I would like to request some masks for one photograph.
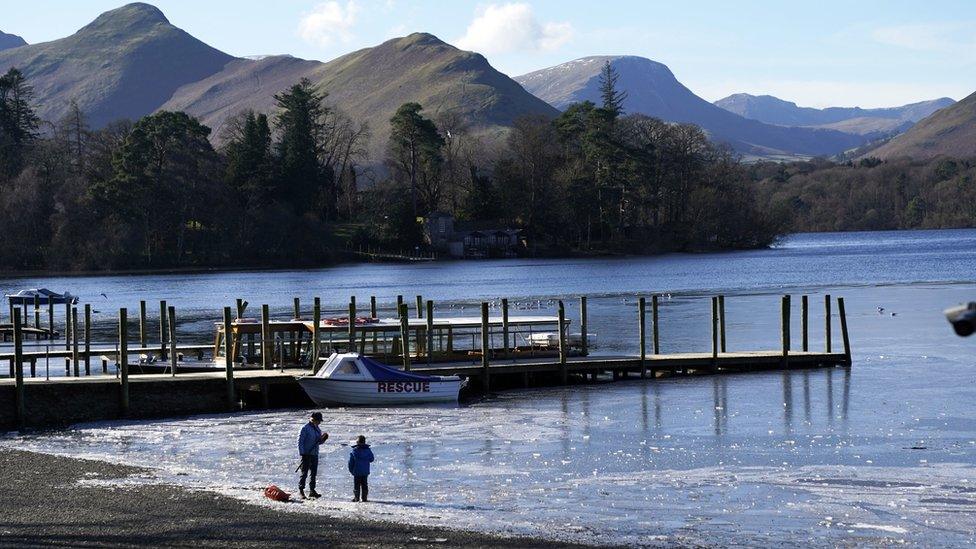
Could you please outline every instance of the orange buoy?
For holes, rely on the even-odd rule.
[[[290,494],[285,492],[279,488],[275,485],[269,485],[264,492],[265,497],[274,501],[283,502],[290,502]]]

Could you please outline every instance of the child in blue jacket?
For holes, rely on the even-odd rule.
[[[357,443],[352,449],[348,463],[348,468],[350,472],[354,477],[354,502],[368,502],[368,476],[370,473],[370,463],[374,461],[374,456],[370,447],[366,442],[365,436],[361,435],[357,438]]]

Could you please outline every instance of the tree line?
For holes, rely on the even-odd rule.
[[[0,77],[0,235],[0,269],[100,270],[202,266],[284,266],[319,265],[340,259],[346,251],[366,247],[393,250],[424,247],[422,219],[435,212],[450,212],[456,219],[522,229],[529,245],[525,254],[636,252],[758,247],[769,244],[779,231],[780,221],[763,213],[753,187],[755,172],[709,140],[699,128],[624,113],[614,71],[607,65],[602,76],[602,105],[586,102],[572,106],[555,119],[537,116],[521,117],[503,140],[468,126],[456,112],[427,116],[421,104],[404,103],[390,120],[387,152],[381,162],[368,156],[367,145],[372,129],[350,118],[328,101],[328,94],[305,79],[276,95],[273,113],[243,112],[229,120],[219,136],[187,113],[160,111],[133,122],[122,120],[94,130],[76,103],[62,120],[39,121],[30,84],[16,68]]]

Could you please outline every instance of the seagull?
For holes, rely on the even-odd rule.
[[[104,298],[107,299],[107,295],[104,293],[99,294]]]
[[[877,309],[879,314],[883,314],[884,310],[885,310],[884,307],[879,306]]]

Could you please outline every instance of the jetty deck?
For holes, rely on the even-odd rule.
[[[34,377],[37,359],[53,353],[24,353],[20,310],[13,311],[14,353],[0,354],[0,361],[9,361],[12,378],[0,380],[0,430],[49,427],[81,422],[125,418],[162,418],[195,414],[313,405],[296,381],[331,352],[353,349],[367,354],[379,344],[389,363],[420,374],[457,375],[468,377],[471,390],[487,393],[507,388],[563,385],[611,381],[635,376],[651,382],[659,377],[685,375],[720,375],[757,371],[851,367],[851,353],[843,297],[836,300],[843,347],[833,351],[831,297],[824,298],[825,349],[821,352],[809,350],[809,310],[807,296],[802,297],[799,351],[792,348],[790,296],[781,298],[781,349],[729,352],[726,348],[724,296],[712,297],[711,352],[664,353],[659,338],[658,296],[651,296],[651,315],[647,315],[645,298],[639,297],[637,311],[638,349],[633,355],[591,355],[586,337],[577,337],[571,346],[563,301],[558,302],[558,316],[508,316],[507,301],[502,299],[502,316],[490,318],[488,302],[482,304],[480,317],[433,318],[432,301],[426,301],[426,311],[418,295],[417,318],[410,318],[405,304],[398,302],[399,319],[375,321],[375,298],[371,299],[371,317],[361,325],[347,320],[356,318],[355,301],[351,301],[345,327],[338,318],[323,320],[316,298],[311,323],[301,319],[296,297],[294,320],[272,321],[266,305],[262,306],[261,322],[242,321],[243,309],[239,300],[237,321],[226,306],[214,345],[179,345],[176,340],[175,311],[161,303],[159,344],[148,343],[144,303],[141,307],[138,345],[131,346],[126,308],[119,311],[117,343],[111,347],[91,345],[86,315],[84,347],[80,347],[76,308],[68,317],[66,345],[55,354],[65,360],[65,377]],[[557,348],[518,348],[513,339],[519,329],[533,330],[556,329]],[[177,358],[184,353],[202,354],[213,350],[207,371],[181,371]],[[131,355],[152,357],[165,373],[139,373],[129,362]],[[586,297],[580,298],[580,334],[587,334]],[[100,359],[102,368],[91,368],[92,357]],[[304,357],[318,357],[305,363],[288,361]],[[31,376],[24,376],[24,363],[29,364]],[[649,331],[646,316],[652,319]]]

